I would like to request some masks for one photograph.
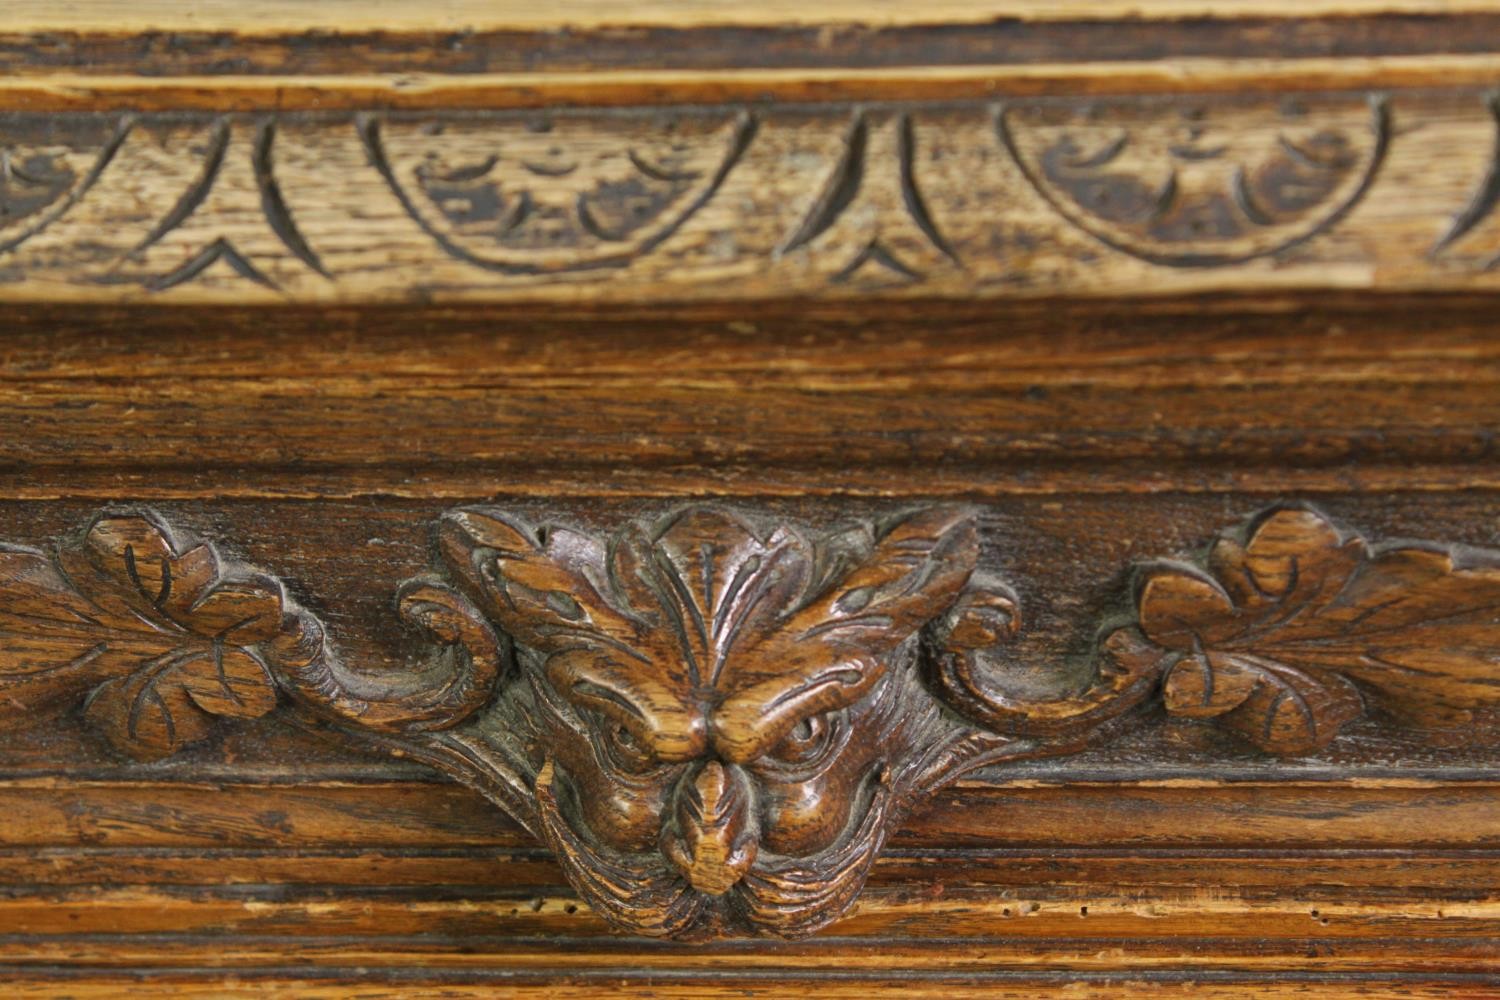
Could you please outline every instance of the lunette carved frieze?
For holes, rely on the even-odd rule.
[[[690,506],[601,535],[566,523],[536,523],[494,507],[457,508],[437,525],[433,571],[396,586],[396,610],[426,651],[399,669],[364,670],[279,581],[185,538],[148,510],[104,511],[49,552],[16,546],[0,549],[0,713],[24,726],[76,711],[122,755],[155,759],[210,735],[216,718],[254,720],[275,711],[316,721],[331,738],[420,760],[481,792],[549,846],[582,898],[621,930],[693,940],[733,934],[807,935],[851,908],[887,836],[931,793],[971,770],[1027,758],[1066,755],[1168,714],[1222,726],[1256,751],[1295,755],[1325,745],[1362,713],[1459,742],[1494,726],[1500,699],[1500,553],[1423,543],[1371,544],[1306,505],[1278,505],[1225,533],[1201,559],[1140,564],[1127,608],[1101,631],[1088,664],[1021,664],[1011,645],[1023,622],[1017,593],[981,564],[977,512],[965,507],[924,507],[816,532],[783,519],[715,506]]]
[[[1128,105],[1092,105],[1082,109],[1053,106],[1006,109],[996,116],[1000,135],[1033,187],[1063,216],[1107,245],[1153,263],[1177,267],[1217,267],[1278,253],[1311,239],[1332,226],[1358,204],[1377,175],[1390,139],[1391,125],[1386,99],[1378,97],[1366,101],[1326,102],[1314,112],[1295,101],[1285,103],[1251,131],[1225,122],[1206,107],[1182,106],[1175,116]]]
[[[1274,267],[1278,286],[1349,284],[1385,287],[1489,287],[1500,244],[1496,155],[1500,126],[1493,95],[1395,93],[1016,99],[987,103],[476,112],[0,114],[0,296],[147,297],[172,292],[205,300],[259,301],[420,300],[542,295],[603,297],[845,295],[875,292],[996,296],[1255,286]]]

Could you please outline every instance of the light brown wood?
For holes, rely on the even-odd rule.
[[[963,995],[1112,997],[1500,996],[1500,750],[1495,621],[1500,353],[1494,325],[1500,254],[1500,3],[1375,0],[759,4],[561,0],[560,4],[13,1],[0,9],[0,942],[3,996]],[[771,594],[705,681],[710,618],[743,577]]]
[[[193,303],[520,300],[570,304],[680,300],[819,299],[1163,295],[1317,288],[1476,291],[1500,281],[1490,264],[1500,251],[1492,176],[1500,120],[1481,94],[1355,94],[1230,101],[1011,102],[952,108],[762,110],[729,106],[702,113],[640,111],[575,115],[153,118],[27,116],[11,120],[12,161],[33,180],[17,182],[0,278],[4,298]],[[1173,212],[1149,226],[1132,220],[1131,199],[1153,198],[1173,178]],[[1068,166],[1063,157],[1121,156],[1097,167]],[[1187,128],[1206,156],[1179,159]],[[1120,208],[1099,208],[1100,197],[1124,199]]]
[[[552,27],[587,28],[659,24],[684,25],[884,24],[979,23],[1004,18],[1039,20],[1144,18],[1148,19],[1241,16],[1307,17],[1334,14],[1349,16],[1397,13],[1445,13],[1500,10],[1492,0],[1237,0],[1228,6],[1197,0],[1007,0],[936,0],[919,8],[896,0],[832,0],[813,9],[785,0],[766,0],[754,4],[727,6],[703,0],[563,0],[543,7],[515,2],[493,3],[482,0],[444,0],[419,7],[408,0],[322,0],[314,5],[298,0],[268,0],[251,8],[225,0],[142,0],[123,10],[109,0],[12,0],[0,26],[23,31],[95,30],[118,33],[166,29],[235,31],[250,34],[274,30],[401,31]]]

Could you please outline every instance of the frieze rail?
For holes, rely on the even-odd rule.
[[[1113,98],[934,105],[766,106],[478,113],[0,113],[0,297],[148,298],[170,292],[197,298],[300,300],[479,298],[513,295],[579,297],[843,295],[877,292],[992,296],[1266,284],[1484,288],[1499,282],[1500,104],[1483,94],[1355,94],[1235,98]]]
[[[1198,559],[1141,563],[1116,615],[1075,624],[1080,635],[1098,635],[1091,658],[1024,664],[1011,643],[1025,625],[1017,591],[982,564],[977,512],[962,506],[923,507],[821,530],[751,511],[701,504],[599,534],[568,523],[534,522],[493,506],[454,509],[437,524],[430,572],[392,585],[394,612],[421,642],[412,658],[374,671],[347,653],[353,644],[296,602],[281,581],[179,533],[150,510],[107,510],[50,549],[0,548],[0,712],[12,726],[45,726],[60,713],[76,712],[123,757],[151,761],[212,737],[222,718],[249,725],[274,713],[314,723],[323,736],[372,753],[397,752],[475,788],[550,847],[576,891],[602,916],[624,931],[692,940],[741,934],[808,935],[849,911],[888,835],[930,794],[973,769],[1071,753],[1171,715],[1223,728],[1249,753],[1302,754],[1330,744],[1356,716],[1451,743],[1495,734],[1500,710],[1500,552],[1419,542],[1371,543],[1308,506],[1283,503],[1226,532]]]

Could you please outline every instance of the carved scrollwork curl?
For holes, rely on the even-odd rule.
[[[1072,693],[1043,695],[1006,689],[1004,647],[1021,629],[1021,611],[1014,591],[996,578],[982,573],[929,633],[930,650],[928,662],[932,685],[944,702],[987,730],[1018,738],[1045,738],[1058,742],[1071,735],[1085,735],[1145,700],[1152,692],[1159,675],[1162,656],[1124,630],[1103,644],[1083,688]]]
[[[482,708],[492,697],[506,664],[507,646],[467,596],[439,582],[418,579],[406,582],[397,593],[397,611],[402,621],[438,639],[437,651],[401,671],[366,674],[351,670],[335,657],[324,657],[297,670],[286,670],[282,680],[308,705],[362,726],[383,731],[418,731],[454,727]]]

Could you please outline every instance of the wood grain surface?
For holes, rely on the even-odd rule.
[[[1426,539],[1477,547],[1500,545],[1493,509],[1495,394],[1485,387],[1493,352],[1486,300],[1308,301],[1291,297],[1260,303],[1157,303],[1149,308],[929,306],[879,317],[829,310],[771,310],[750,318],[731,307],[608,316],[531,311],[498,324],[487,310],[308,311],[34,306],[14,312],[2,388],[12,427],[3,537],[35,546],[69,534],[103,504],[149,504],[189,536],[216,539],[227,556],[273,572],[373,669],[402,663],[393,584],[430,566],[429,525],[445,508],[478,501],[607,528],[705,495],[816,524],[955,499],[981,505],[981,560],[1016,584],[1027,613],[1017,655],[1038,665],[1076,654],[1097,623],[1129,605],[1126,569],[1141,558],[1199,559],[1219,533],[1276,499],[1304,498],[1374,540]],[[1351,721],[1328,747],[1282,761],[1247,752],[1231,733],[1180,718],[1062,761],[979,773],[941,794],[898,829],[852,914],[806,944],[677,945],[613,936],[531,838],[478,795],[320,732],[225,720],[206,743],[151,765],[126,764],[67,712],[43,726],[14,728],[4,752],[4,968],[20,991],[106,995],[125,987],[115,968],[185,991],[427,990],[438,996],[546,988],[566,976],[578,989],[782,990],[799,979],[820,989],[985,989],[1018,996],[1061,985],[1098,996],[1283,990],[1306,996],[1481,995],[1493,986],[1500,831],[1494,745],[1432,743],[1373,719]]]
[[[1500,237],[1500,8],[1490,2],[1078,0],[1055,4],[621,4],[201,3],[9,2],[0,17],[0,590],[0,665],[67,652],[68,675],[9,676],[0,712],[0,993],[18,997],[466,997],[514,995],[1156,997],[1500,997],[1500,717],[1493,711],[1500,359],[1494,328]],[[400,678],[432,661],[433,640],[398,614],[402,581],[476,589],[435,547],[434,525],[457,507],[609,539],[691,509],[823,533],[954,508],[973,516],[973,567],[1016,619],[1003,664],[1025,691],[1086,679],[1109,635],[1133,630],[1164,659],[1167,681],[1089,748],[976,769],[912,805],[842,917],[802,941],[733,937],[700,944],[640,936],[572,888],[578,874],[494,802],[431,768],[360,713],[291,713],[292,686],[267,682],[300,636],[365,676]],[[721,764],[671,801],[666,842],[715,891],[747,826],[714,828],[746,787]],[[950,695],[987,676],[965,649],[945,653]],[[489,624],[525,632],[527,616],[489,607]],[[79,626],[91,601],[120,613]]]
[[[141,113],[119,110],[23,112],[0,117],[6,160],[0,240],[0,297],[18,300],[317,303],[519,300],[567,304],[731,300],[1178,295],[1317,288],[1473,292],[1495,285],[1498,112],[1481,90],[1432,95],[1427,92],[1025,99],[975,103],[625,109],[563,112]]]

